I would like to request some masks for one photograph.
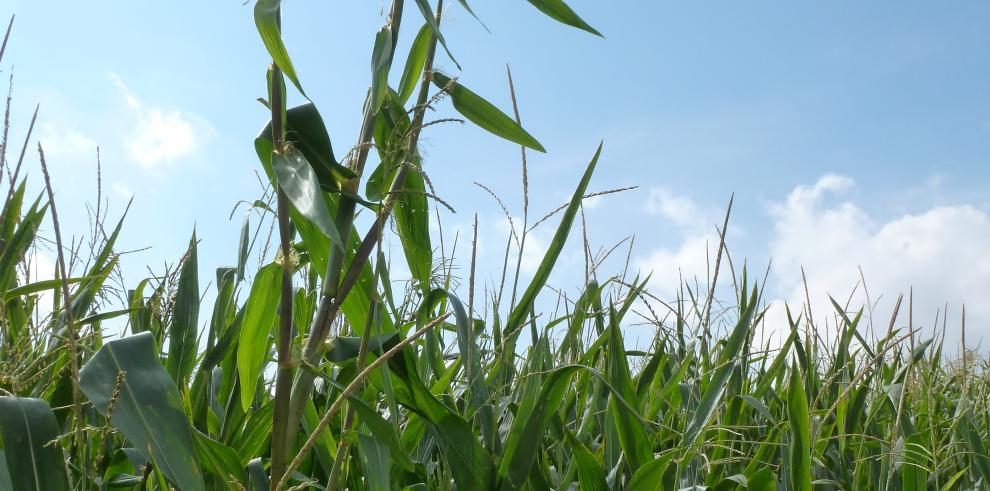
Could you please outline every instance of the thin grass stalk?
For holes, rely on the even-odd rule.
[[[9,202],[15,191],[15,184],[19,177],[20,171],[22,167],[26,152],[36,121],[38,112],[40,108],[40,104],[35,106],[36,107],[29,125],[28,130],[25,136],[21,151],[13,174],[9,179],[9,188],[6,200]]]
[[[64,257],[62,235],[48,168],[41,143],[39,141],[38,148],[40,162],[50,206],[56,242],[56,258],[58,266],[56,273],[56,280],[61,276],[60,286],[63,298],[63,309],[65,316],[66,343],[69,354],[69,362],[73,404],[72,411],[74,422],[77,457],[81,474],[80,481],[84,485],[88,482],[87,475],[88,468],[86,454],[87,441],[84,432],[86,424],[82,412],[82,396],[79,385],[79,369],[77,329],[72,311],[71,298],[67,280],[68,274]]]
[[[341,393],[324,415],[287,468],[285,473],[274,489],[282,489],[288,482],[289,476],[298,468],[306,454],[315,444],[319,436],[344,403],[364,382],[376,369],[449,317],[452,314],[448,312],[436,318],[397,344],[391,349],[373,361],[368,367],[361,371]]]
[[[282,476],[293,441],[297,430],[288,425],[288,418],[293,372],[291,356],[291,346],[293,335],[293,267],[291,259],[291,227],[289,219],[289,201],[280,183],[276,183],[277,191],[277,216],[282,264],[282,274],[279,307],[279,326],[277,338],[277,369],[273,407],[271,481],[278,481]],[[286,152],[284,136],[284,83],[282,71],[273,61],[271,71],[271,136],[276,152]],[[281,24],[280,11],[277,15],[277,24]]]

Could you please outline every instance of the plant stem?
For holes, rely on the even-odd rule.
[[[289,218],[289,202],[281,186],[277,183],[277,214],[282,260],[282,275],[279,308],[279,327],[277,339],[277,351],[278,361],[273,408],[271,481],[276,482],[282,478],[287,460],[296,430],[287,424],[292,382],[291,347],[293,335],[293,286],[292,282],[293,268],[291,257],[291,228]],[[271,72],[271,93],[270,97],[272,138],[275,153],[285,151],[283,111],[285,105],[284,96],[284,82],[282,72],[273,60]]]
[[[302,357],[305,362],[314,365],[318,364],[321,353],[321,347],[328,335],[333,319],[331,312],[338,310],[347,292],[342,292],[339,287],[346,251],[340,248],[331,247],[324,281],[316,314],[310,326]],[[339,236],[345,244],[349,241],[357,202],[349,196],[357,195],[361,177],[371,146],[375,115],[369,99],[365,106],[357,150],[357,154],[353,161],[352,169],[356,176],[342,185],[344,193],[340,194],[340,199],[335,224]],[[298,429],[304,407],[313,389],[314,375],[305,370],[300,370],[292,388],[287,426]],[[392,57],[398,37],[404,3],[404,0],[393,0],[388,21],[392,36]],[[353,261],[350,267],[362,269],[364,262],[357,264]]]

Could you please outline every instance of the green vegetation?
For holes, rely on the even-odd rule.
[[[589,150],[588,164],[568,203],[549,217],[557,229],[530,284],[517,284],[519,261],[505,254],[509,290],[476,292],[472,252],[469,277],[454,289],[450,261],[429,236],[430,207],[438,204],[421,169],[440,165],[422,161],[417,146],[428,108],[449,102],[466,120],[524,148],[544,152],[539,140],[510,116],[452,77],[433,71],[434,56],[450,52],[439,30],[445,2],[416,1],[419,17],[403,19],[403,0],[392,0],[387,22],[373,38],[369,86],[358,144],[340,161],[314,104],[285,108],[287,89],[306,94],[281,38],[279,0],[258,0],[254,8],[257,28],[273,61],[264,99],[272,120],[254,143],[271,190],[252,204],[262,223],[245,221],[242,235],[230,240],[234,266],[216,268],[214,305],[202,305],[195,233],[177,266],[134,285],[123,308],[109,308],[106,289],[120,257],[114,246],[125,220],[96,234],[89,252],[63,244],[42,147],[37,148],[47,190],[33,197],[19,173],[25,158],[8,158],[7,124],[2,137],[6,200],[0,218],[0,489],[33,490],[90,489],[498,489],[847,489],[985,489],[990,487],[988,383],[982,365],[946,361],[941,340],[923,339],[898,303],[882,336],[867,335],[859,326],[863,312],[835,303],[839,329],[830,340],[807,315],[790,315],[790,328],[769,342],[758,336],[766,311],[763,284],[734,269],[721,246],[715,263],[732,285],[682,286],[682,297],[668,305],[648,293],[644,277],[590,275],[558,312],[536,312],[551,295],[545,284],[573,228],[603,149]],[[32,281],[26,273],[44,219],[52,218],[58,255],[56,280]],[[413,280],[400,292],[391,280],[380,240],[394,229]],[[622,337],[634,307],[652,313],[656,335],[646,350],[630,350]],[[548,17],[595,35],[599,33],[560,0],[528,0]],[[277,230],[277,251],[268,251],[256,233],[271,222]],[[401,27],[416,39],[404,61],[395,50]],[[126,325],[127,337],[109,340],[106,324]],[[717,287],[736,294],[727,305],[714,300]],[[53,310],[38,301],[43,293],[53,300]]]

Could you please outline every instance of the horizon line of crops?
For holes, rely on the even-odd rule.
[[[867,336],[860,325],[865,311],[835,302],[833,340],[805,311],[789,317],[782,341],[756,339],[766,321],[765,285],[736,270],[725,250],[726,211],[712,277],[701,286],[682,283],[677,300],[668,303],[647,291],[648,277],[599,276],[598,267],[618,246],[593,255],[585,237],[586,273],[573,298],[560,292],[557,311],[536,312],[541,293],[576,222],[584,226],[582,206],[588,187],[603,150],[599,143],[567,204],[529,225],[526,150],[546,151],[522,126],[510,76],[512,117],[433,65],[437,54],[456,60],[441,31],[444,1],[415,0],[419,24],[396,87],[389,82],[406,7],[402,0],[391,0],[385,22],[372,41],[369,85],[357,143],[338,161],[321,115],[311,102],[287,108],[287,90],[307,96],[282,39],[280,1],[258,0],[254,6],[255,24],[271,60],[262,101],[271,120],[253,143],[270,187],[250,204],[236,248],[236,266],[216,268],[214,305],[202,306],[195,231],[184,256],[174,265],[126,290],[124,308],[111,309],[120,254],[115,248],[124,217],[105,234],[99,196],[89,251],[63,244],[42,144],[37,147],[46,190],[31,202],[21,172],[24,150],[10,173],[7,159],[10,101],[8,97],[0,160],[0,184],[6,171],[9,189],[0,220],[0,489],[412,489],[913,489],[982,489],[990,485],[988,386],[985,369],[964,352],[960,364],[943,360],[943,340],[919,338],[909,297],[905,324],[899,299],[881,336]],[[455,285],[452,260],[430,237],[430,203],[441,203],[428,181],[418,143],[429,111],[448,101],[469,122],[520,146],[524,193],[522,229],[507,239],[500,285],[475,296],[475,230],[466,293]],[[528,231],[558,215],[561,221],[530,283],[520,286],[521,259]],[[46,218],[54,223],[56,278],[30,282],[29,257],[42,240],[37,229]],[[396,292],[381,240],[394,229],[412,280]],[[600,35],[561,0],[529,0],[539,11],[569,26]],[[622,331],[637,315],[656,329],[647,350],[629,350]],[[724,304],[715,298],[720,269],[730,271],[735,299]],[[106,341],[103,323],[125,318],[129,336]],[[266,223],[278,233],[272,250],[259,239]],[[356,219],[359,209],[372,216],[362,234]],[[42,316],[41,294],[54,300],[50,314]],[[248,264],[253,256],[261,262],[251,278]],[[202,332],[200,311],[210,312]]]

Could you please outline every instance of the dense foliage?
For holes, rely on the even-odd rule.
[[[115,307],[108,291],[120,257],[115,245],[125,220],[104,228],[99,210],[90,251],[63,244],[42,147],[37,148],[47,190],[32,197],[8,146],[8,125],[4,125],[2,161],[8,183],[0,230],[0,489],[33,490],[90,489],[560,489],[984,489],[990,486],[988,385],[983,366],[967,356],[949,363],[939,339],[924,339],[899,300],[886,330],[875,337],[860,326],[863,312],[835,302],[836,329],[821,329],[808,315],[788,313],[790,329],[764,339],[764,286],[732,267],[720,245],[712,277],[668,304],[647,292],[645,278],[598,274],[593,264],[572,299],[544,287],[579,214],[602,149],[594,152],[568,203],[550,216],[558,227],[529,285],[514,283],[520,262],[506,251],[502,284],[494,291],[475,287],[473,252],[468,277],[455,282],[450,258],[430,239],[430,208],[438,205],[425,175],[417,146],[428,108],[448,103],[465,119],[525,149],[545,151],[539,141],[511,117],[450,76],[432,70],[438,46],[450,56],[439,27],[444,3],[417,0],[411,15],[395,0],[371,50],[371,77],[358,144],[339,162],[314,104],[285,108],[286,90],[305,92],[282,42],[278,0],[258,0],[253,9],[258,30],[273,61],[263,101],[273,116],[254,144],[271,189],[252,204],[240,237],[230,240],[234,266],[216,268],[214,304],[202,306],[196,234],[175,266],[128,289],[123,306]],[[412,282],[393,283],[381,244],[384,233],[396,233]],[[39,243],[53,240],[58,259],[55,279],[32,280],[30,262]],[[549,17],[593,34],[599,34],[560,0],[528,0]],[[622,338],[635,309],[657,332],[646,350],[632,350]],[[401,26],[420,24],[399,76],[395,48]],[[726,304],[714,300],[720,264],[736,298]],[[52,218],[54,239],[37,236],[39,224]],[[270,224],[277,232],[273,247],[264,246],[264,231]],[[561,311],[537,312],[555,294]],[[124,326],[124,337],[111,336],[111,326]],[[527,224],[511,240],[526,242]]]

